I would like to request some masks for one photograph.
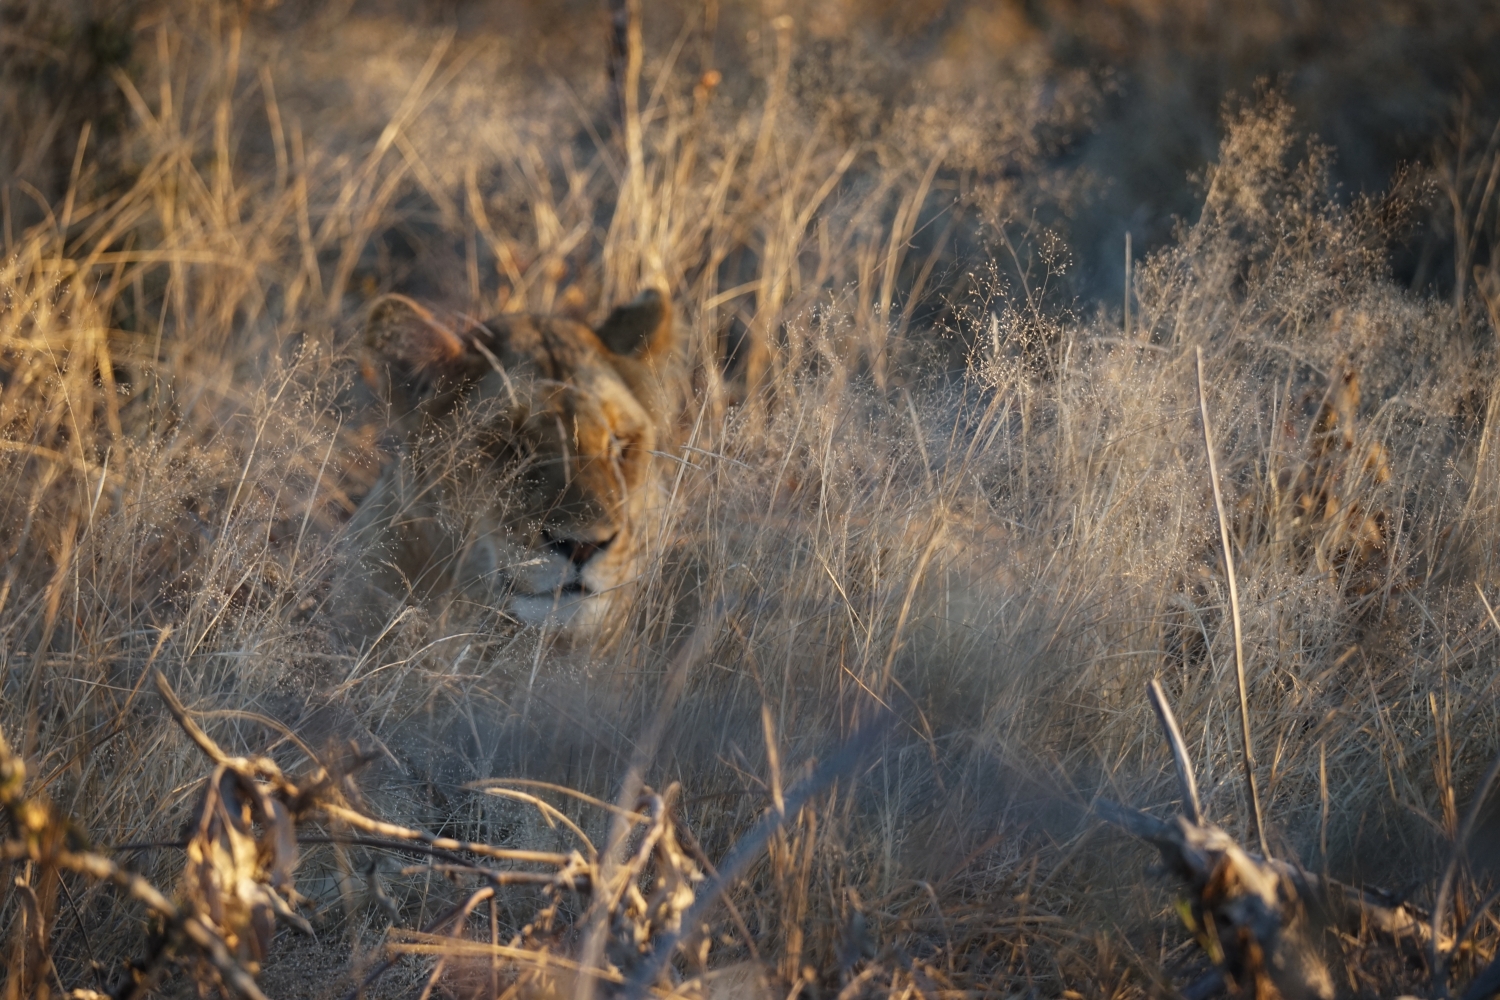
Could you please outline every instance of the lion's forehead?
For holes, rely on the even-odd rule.
[[[517,363],[533,367],[545,377],[562,380],[576,372],[610,368],[602,344],[592,330],[582,324],[570,320],[552,317],[510,316],[484,323],[482,328],[491,334],[491,344],[508,366]]]
[[[560,420],[585,450],[606,449],[610,435],[634,438],[649,434],[653,425],[649,401],[642,401],[606,357],[594,334],[585,327],[562,320],[551,322],[542,330],[532,318],[520,317],[501,328],[497,322],[491,326],[503,331],[495,341],[498,369],[487,373],[475,388],[473,399],[494,403],[522,422],[544,430]]]

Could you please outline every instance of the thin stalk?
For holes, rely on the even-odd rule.
[[[1236,673],[1242,734],[1243,763],[1251,813],[1250,817],[1252,832],[1258,842],[1263,858],[1269,860],[1271,856],[1266,839],[1256,779],[1249,713],[1240,605],[1227,518],[1219,478],[1204,385],[1202,347],[1196,349],[1198,397],[1203,430],[1227,579],[1233,631]]]
[[[1434,970],[1434,996],[1441,999],[1448,997],[1448,978],[1449,966],[1461,942],[1456,938],[1447,956],[1443,954],[1440,946],[1442,926],[1452,903],[1454,885],[1470,838],[1478,822],[1482,807],[1500,774],[1500,754],[1497,754],[1479,783],[1452,844],[1449,861],[1440,883],[1432,914],[1429,962]]]
[[[1203,818],[1195,778],[1189,755],[1179,727],[1159,680],[1153,678],[1148,685],[1148,698],[1157,715],[1171,752],[1178,777],[1183,800],[1183,806],[1189,819],[1196,825],[1202,826]]]

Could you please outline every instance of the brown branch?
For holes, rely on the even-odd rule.
[[[214,967],[228,987],[249,1000],[266,1000],[252,976],[238,963],[217,931],[195,913],[183,911],[143,877],[123,869],[108,859],[93,853],[60,852],[48,859],[58,867],[112,883],[162,917],[170,928],[190,940]]]
[[[198,725],[191,717],[162,672],[158,668],[154,673],[155,686],[173,717],[188,736],[215,764],[224,765],[229,764],[230,758]]]
[[[422,843],[440,850],[464,852],[502,860],[548,864],[564,867],[571,864],[575,855],[552,852],[500,849],[484,843],[458,841],[433,835],[425,832],[375,820],[353,810],[329,803],[319,806],[325,814],[358,829],[383,836]]]

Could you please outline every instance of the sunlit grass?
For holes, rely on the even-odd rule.
[[[1176,787],[1143,690],[1161,677],[1182,723],[1210,818],[1244,836],[1232,651],[1191,359],[1201,346],[1239,560],[1252,720],[1271,847],[1309,867],[1398,889],[1433,884],[1466,796],[1498,745],[1494,666],[1500,502],[1492,269],[1480,272],[1463,310],[1397,289],[1385,271],[1395,205],[1333,200],[1325,151],[1298,141],[1288,108],[1273,99],[1231,114],[1198,220],[1138,267],[1129,331],[1116,312],[1061,308],[1051,286],[1067,255],[1025,222],[1042,193],[1014,178],[1044,167],[1042,132],[1064,114],[1029,87],[899,108],[876,140],[849,136],[789,89],[791,33],[768,37],[758,99],[731,103],[687,59],[650,61],[621,136],[590,114],[469,118],[483,48],[456,35],[391,68],[394,111],[364,136],[308,128],[234,15],[213,5],[163,18],[139,73],[113,75],[129,114],[116,163],[99,163],[83,135],[67,195],[7,239],[0,267],[0,722],[44,791],[100,845],[175,843],[201,788],[204,763],[143,682],[158,667],[228,752],[267,754],[289,772],[363,753],[356,792],[376,815],[462,839],[551,851],[567,840],[532,807],[463,788],[485,778],[525,776],[613,800],[633,760],[652,787],[681,783],[680,819],[715,860],[817,759],[828,757],[880,706],[898,718],[868,766],[817,796],[779,832],[715,920],[709,967],[759,955],[779,990],[937,995],[949,990],[1140,995],[1191,965],[1166,891],[1144,876],[1147,854],[1089,818],[1096,795],[1170,811]],[[626,618],[594,643],[460,604],[410,605],[366,635],[338,626],[348,518],[388,457],[380,417],[362,391],[355,335],[364,304],[381,290],[410,290],[473,312],[562,311],[593,318],[646,282],[671,287],[686,338],[677,460],[663,460],[668,527]],[[288,996],[347,990],[368,970],[391,912],[367,901],[377,881],[409,922],[459,891],[369,850],[324,845],[305,852],[297,875],[319,942],[277,937],[263,985]],[[144,948],[141,915],[109,890],[77,882],[51,925],[59,979],[70,988]],[[1351,371],[1363,388],[1331,446],[1317,438],[1320,409]],[[163,845],[127,854],[159,886],[178,878],[182,852]],[[1381,515],[1379,544],[1354,554],[1342,539],[1350,508]],[[507,940],[532,918],[536,900],[519,893],[486,920]],[[16,941],[28,911],[13,892],[5,916]],[[389,982],[420,983],[428,970],[413,960]],[[444,139],[472,124],[467,158]],[[1388,454],[1389,476],[1368,472],[1375,445]]]

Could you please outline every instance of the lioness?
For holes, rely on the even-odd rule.
[[[622,593],[639,572],[650,518],[658,504],[654,456],[671,418],[669,364],[675,347],[671,308],[665,296],[653,289],[615,310],[595,329],[563,317],[507,315],[482,322],[441,312],[396,294],[373,303],[365,330],[366,373],[386,404],[399,442],[396,459],[388,464],[357,514],[355,529],[377,588],[399,598],[455,591],[533,624],[553,618],[576,629],[593,629],[610,618]]]

